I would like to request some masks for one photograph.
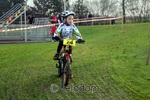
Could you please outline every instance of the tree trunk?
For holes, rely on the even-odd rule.
[[[126,22],[125,9],[125,0],[122,0],[122,5],[123,17],[124,17],[123,22],[124,24]]]

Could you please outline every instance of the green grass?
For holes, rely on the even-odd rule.
[[[149,23],[145,24],[126,24],[124,28],[124,32],[121,31],[121,25],[115,25],[111,27],[111,29],[107,26],[85,26],[79,27],[83,37],[87,42],[83,45],[77,45],[73,50],[73,60],[72,69],[74,77],[70,82],[69,86],[71,89],[61,91],[60,89],[57,93],[53,93],[50,88],[52,84],[56,84],[61,87],[61,80],[57,76],[57,70],[55,67],[56,61],[52,60],[53,56],[56,52],[57,42],[53,43],[50,42],[40,43],[10,44],[1,44],[0,47],[0,99],[3,100],[9,99],[14,100],[63,100],[61,99],[68,100],[72,99],[77,100],[98,100],[96,99],[105,100],[136,100],[150,100],[150,75],[149,71],[150,69],[150,65],[145,65],[149,47],[150,40],[148,37]],[[95,91],[93,86],[98,86]]]

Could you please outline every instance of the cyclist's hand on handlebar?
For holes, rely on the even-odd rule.
[[[61,41],[63,40],[58,36],[56,36],[51,38],[53,39],[60,42]]]
[[[76,43],[83,44],[85,43],[85,40],[79,39],[76,41]]]

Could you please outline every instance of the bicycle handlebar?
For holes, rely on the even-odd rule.
[[[60,37],[56,36],[51,38],[57,41],[62,41],[62,39]]]
[[[83,44],[85,43],[85,40],[79,39],[76,41],[76,43]]]
[[[53,39],[60,42],[63,41],[60,37],[56,36],[51,38]],[[79,39],[75,41],[77,42],[75,43],[84,44],[85,42],[85,40]]]

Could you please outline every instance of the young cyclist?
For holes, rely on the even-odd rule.
[[[82,37],[81,34],[77,28],[73,23],[74,18],[75,14],[73,11],[69,10],[65,11],[62,15],[62,16],[64,20],[64,22],[60,24],[56,31],[54,35],[54,38],[57,40],[59,40],[59,43],[57,48],[57,52],[54,56],[53,58],[54,60],[58,60],[59,54],[63,45],[63,41],[61,41],[61,40],[69,38],[71,38],[73,33],[74,33],[74,34],[78,39],[78,41],[82,41]],[[72,49],[73,48],[69,47],[69,54],[72,54]]]

